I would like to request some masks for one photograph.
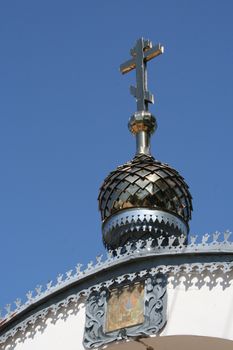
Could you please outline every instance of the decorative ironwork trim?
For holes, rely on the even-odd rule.
[[[40,310],[14,326],[0,337],[0,344],[6,343],[9,338],[13,338],[19,332],[21,332],[21,336],[26,334],[28,327],[35,325],[38,319],[44,320],[49,313],[57,315],[62,308],[67,308],[72,302],[76,303],[81,302],[83,298],[87,299],[91,293],[99,291],[104,288],[108,288],[117,284],[121,284],[124,282],[131,282],[141,278],[149,278],[161,274],[170,276],[169,278],[173,276],[178,276],[182,274],[186,275],[190,275],[191,272],[201,276],[205,272],[212,276],[219,270],[227,276],[229,275],[229,272],[233,271],[233,261],[231,262],[197,263],[189,264],[191,263],[176,265],[160,265],[147,270],[147,268],[138,272],[134,272],[129,274],[121,275],[116,278],[110,279],[98,284],[96,284],[75,294],[70,295],[62,300]],[[220,283],[224,289],[228,284],[228,280]],[[2,324],[9,319],[2,320]],[[212,288],[212,284],[208,287]],[[175,285],[177,285],[177,281]]]
[[[107,302],[109,295],[109,289],[106,287],[97,292],[92,292],[86,302],[86,319],[83,343],[86,348],[96,348],[117,340],[125,340],[131,337],[143,336],[147,336],[158,333],[163,327],[166,321],[166,275],[159,274],[153,277],[148,275],[147,278],[137,278],[136,281],[140,282],[144,281],[144,322],[140,324],[122,328],[106,333],[105,326],[107,307]],[[121,286],[118,287],[120,290]]]
[[[17,316],[20,317],[20,314],[36,304],[41,303],[47,298],[52,298],[57,292],[66,288],[75,283],[82,283],[82,280],[88,276],[90,277],[101,271],[121,264],[133,259],[137,259],[156,256],[173,256],[209,254],[233,254],[233,242],[229,240],[231,232],[226,230],[223,234],[216,232],[212,235],[206,234],[200,238],[200,243],[197,242],[199,236],[190,236],[191,242],[187,245],[184,244],[185,240],[184,236],[178,237],[179,245],[175,246],[173,244],[175,237],[169,237],[168,245],[163,246],[164,237],[160,237],[156,238],[156,245],[153,244],[154,240],[149,238],[147,241],[140,241],[136,242],[136,249],[129,244],[114,251],[108,251],[105,260],[102,255],[96,256],[96,262],[91,261],[87,264],[86,268],[82,270],[82,264],[77,264],[75,269],[67,271],[65,274],[59,274],[54,282],[50,280],[44,287],[40,285],[36,286],[35,290],[27,292],[25,303],[18,298],[13,305],[7,304],[4,309],[6,311],[0,317],[0,332],[9,323]],[[219,262],[219,266],[226,267],[232,269],[233,263],[227,263]],[[1,343],[5,338],[6,332],[0,339]],[[169,272],[169,269],[162,268],[164,272]],[[215,266],[216,262],[211,265]],[[191,266],[189,263],[187,266]]]
[[[103,224],[103,240],[107,246],[119,246],[119,242],[123,242],[124,236],[127,241],[127,235],[132,239],[132,232],[141,232],[142,237],[149,232],[151,237],[160,236],[162,231],[164,236],[172,236],[176,237],[180,235],[187,237],[188,231],[188,225],[180,218],[176,215],[165,211],[152,209],[140,208],[133,208],[131,209],[121,210],[107,219]],[[134,236],[138,239],[136,235]]]

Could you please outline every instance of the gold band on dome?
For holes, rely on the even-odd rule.
[[[131,127],[131,130],[130,131],[134,134],[136,134],[141,131],[149,132],[150,131],[148,125],[146,125],[142,122],[138,123],[135,123],[129,127]]]

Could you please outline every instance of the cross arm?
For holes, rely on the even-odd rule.
[[[120,65],[120,72],[123,74],[125,74],[132,70],[136,68],[136,62],[134,58],[132,59],[131,59]]]
[[[159,44],[155,46],[150,49],[146,50],[144,54],[144,59],[146,62],[149,61],[155,57],[159,56],[159,55],[164,53],[164,47],[160,44]]]
[[[155,57],[156,57],[163,53],[164,51],[164,47],[160,44],[157,45],[149,49],[145,50],[144,55],[144,60],[145,62],[149,61]],[[135,58],[133,58],[120,65],[120,72],[123,74],[125,74],[136,68],[136,62]]]

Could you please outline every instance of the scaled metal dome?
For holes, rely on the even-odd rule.
[[[152,155],[138,154],[129,162],[119,167],[108,175],[100,189],[99,199],[99,207],[103,221],[118,211],[128,208],[153,208],[167,211],[179,215],[187,224],[191,217],[191,212],[192,208],[191,199],[187,184],[177,171],[168,165],[155,160]]]
[[[124,245],[127,241],[131,240],[145,239],[149,237],[164,235],[168,237],[172,236],[176,237],[183,234],[186,238],[188,231],[188,223],[191,218],[192,204],[192,198],[187,185],[184,180],[177,171],[169,166],[154,159],[151,155],[141,154],[137,154],[131,161],[119,167],[108,175],[100,189],[99,198],[99,207],[103,222],[103,238],[104,242],[108,247],[115,248],[120,245]]]
[[[161,236],[163,244],[178,244],[178,237],[183,236],[186,241],[189,228],[188,223],[191,218],[192,204],[192,199],[186,183],[176,170],[167,165],[156,160],[150,153],[150,137],[157,127],[156,118],[148,111],[148,104],[154,102],[154,97],[147,89],[147,62],[153,58],[163,53],[163,47],[159,44],[155,46],[148,40],[140,38],[130,52],[132,58],[120,66],[120,71],[124,74],[136,68],[136,87],[131,86],[130,90],[137,102],[137,110],[130,119],[128,126],[131,133],[135,135],[137,148],[136,155],[133,160],[119,167],[108,175],[101,187],[98,199],[102,220],[102,227],[103,241],[108,249],[115,249],[129,243],[135,242],[135,250],[139,239],[157,238],[156,243]]]

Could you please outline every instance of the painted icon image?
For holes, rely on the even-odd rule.
[[[122,328],[134,326],[140,324],[144,323],[144,286],[141,282],[132,286],[127,286],[118,290],[113,290],[110,295],[107,304],[106,326],[105,328],[106,332],[114,331]]]

